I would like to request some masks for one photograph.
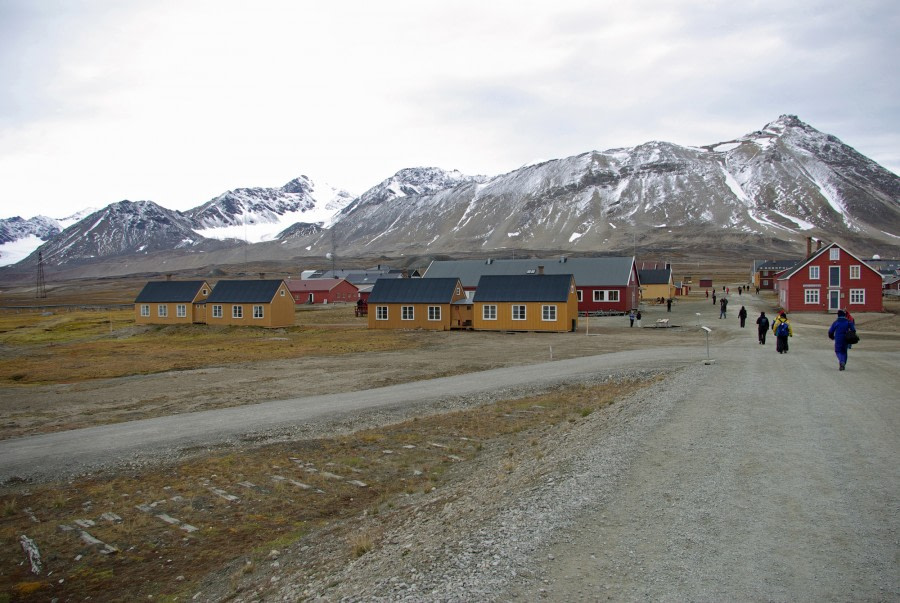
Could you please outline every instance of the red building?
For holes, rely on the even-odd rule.
[[[286,281],[292,296],[296,304],[356,303],[360,299],[359,290],[356,286],[345,279],[336,279],[316,278],[314,279],[292,280]]]
[[[843,308],[854,314],[860,312],[883,312],[882,279],[879,272],[835,242],[818,250],[779,277],[777,287],[780,305],[788,312],[834,312]]]

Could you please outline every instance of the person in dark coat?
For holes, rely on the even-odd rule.
[[[792,328],[785,312],[781,311],[772,324],[772,330],[776,337],[776,351],[779,353],[787,353],[789,350],[788,338],[792,336]],[[779,328],[784,323],[787,327],[787,334],[779,334]]]
[[[716,292],[717,291],[713,290],[712,295],[712,304],[715,305],[716,303]]]
[[[758,336],[759,344],[765,345],[767,335],[769,327],[769,319],[766,317],[765,312],[761,312],[761,313],[756,322],[758,326]]]
[[[741,328],[745,328],[745,324],[747,316],[747,312],[744,306],[742,306],[738,314],[738,315],[740,322],[740,326]]]
[[[836,356],[839,362],[839,370],[844,372],[848,359],[848,351],[847,334],[851,331],[855,332],[855,328],[854,324],[847,320],[844,310],[839,310],[837,314],[837,319],[832,323],[827,336],[834,341],[834,347]]]
[[[727,318],[727,308],[728,300],[726,297],[722,297],[720,301],[720,319]]]

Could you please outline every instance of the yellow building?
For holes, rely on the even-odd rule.
[[[642,297],[643,302],[658,303],[664,303],[666,300],[674,298],[676,294],[676,288],[674,283],[671,269],[641,269],[638,271]]]
[[[207,312],[206,323],[212,325],[223,325],[273,327],[293,326],[295,315],[295,303],[284,280],[224,280],[217,282],[211,294],[206,300]]]
[[[450,330],[454,319],[450,307],[467,297],[458,278],[436,278],[432,279],[410,278],[400,279],[378,279],[375,284],[368,298],[368,326],[372,329],[413,329]]]
[[[136,324],[188,324],[205,322],[205,302],[212,289],[206,281],[153,281],[146,284],[135,300],[134,308]]]
[[[538,274],[529,275],[485,275],[480,278],[474,296],[473,327],[477,330],[565,332],[576,330],[578,322],[578,308],[577,293],[574,278],[571,274]]]

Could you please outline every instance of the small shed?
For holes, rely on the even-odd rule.
[[[140,324],[188,324],[205,322],[205,303],[212,289],[206,281],[198,280],[189,281],[152,281],[147,283],[135,299],[135,323]]]
[[[578,302],[575,280],[572,274],[537,274],[533,275],[486,275],[481,277],[473,298],[473,326],[475,330],[564,332],[577,330],[578,320]]]
[[[285,327],[294,325],[295,307],[294,301],[284,280],[264,280],[224,280],[217,283],[207,300],[207,323],[211,325],[231,325],[269,327]]]
[[[711,288],[713,285],[713,279],[709,277],[699,278],[699,287],[702,288]]]

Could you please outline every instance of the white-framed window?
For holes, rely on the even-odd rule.
[[[526,320],[526,305],[512,305],[512,320],[518,321],[522,321]]]
[[[264,305],[253,305],[253,319],[260,319],[264,318]]]
[[[167,317],[168,315],[168,306],[164,304],[159,304],[158,307],[158,317]]]
[[[849,293],[850,299],[851,304],[865,304],[865,289],[850,289]]]
[[[483,320],[497,320],[497,305],[483,305]]]
[[[401,306],[401,320],[410,321],[414,320],[414,306]]]
[[[818,305],[820,300],[820,294],[819,289],[809,288],[804,290],[804,303],[811,305]]]
[[[280,296],[284,297],[286,295],[286,291],[282,288],[281,290],[280,288]]]
[[[180,318],[185,318],[186,316],[186,305],[184,304],[177,304],[176,307],[176,316]]]
[[[455,290],[455,295],[458,296],[461,294],[461,290],[460,287],[456,287]]]
[[[205,297],[206,296],[208,296],[208,289],[204,288],[201,291],[201,295]]]
[[[239,319],[243,318],[243,307],[240,305],[233,305],[232,308],[232,318]]]
[[[829,250],[829,254],[830,260],[839,260],[840,258],[840,249],[836,247],[834,247]]]
[[[376,320],[383,321],[388,320],[388,306],[376,306]]]
[[[441,321],[441,306],[428,306],[428,321]]]
[[[769,280],[763,280],[762,283],[763,286],[769,286],[770,284]]]
[[[593,301],[596,302],[601,301],[605,301],[605,294],[606,292],[602,290],[594,290],[593,293]]]
[[[542,305],[542,321],[557,321],[557,305]]]
[[[583,301],[583,291],[581,290],[577,290],[577,300],[579,303]]]
[[[222,305],[214,304],[212,307],[212,317],[215,318],[222,318],[223,316],[223,307]]]
[[[149,304],[142,304],[140,308],[140,315],[143,317],[149,317],[150,315],[150,308]]]
[[[809,280],[820,280],[820,267],[815,265],[809,267]]]
[[[849,278],[853,280],[859,280],[861,277],[861,265],[850,265],[849,268]]]
[[[619,293],[621,293],[617,290],[609,290],[611,291],[607,291],[607,301],[612,302],[618,302],[619,300]]]

